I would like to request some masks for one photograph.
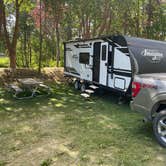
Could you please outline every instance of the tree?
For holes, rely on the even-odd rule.
[[[77,38],[84,38],[86,39],[103,35],[119,34],[165,40],[166,28],[166,18],[165,13],[166,5],[160,0],[86,0],[0,0],[0,36],[1,40],[0,43],[3,50],[7,49],[10,59],[10,67],[14,69],[16,68],[16,58],[17,60],[17,66],[30,67],[37,67],[40,71],[42,67],[47,66],[60,65],[60,57],[63,49],[62,45],[62,41],[71,40]],[[14,26],[9,27],[9,18],[12,14],[15,18]],[[5,38],[6,48],[2,45]]]
[[[50,19],[51,23],[50,25],[52,25],[52,34],[50,35],[55,36],[56,36],[56,60],[57,64],[55,65],[59,66],[60,58],[60,25],[63,18],[63,14],[66,9],[65,2],[64,0],[44,0],[44,3],[47,10],[47,12],[49,16],[50,17],[46,17]]]
[[[2,11],[2,19],[3,31],[5,40],[6,48],[7,48],[10,60],[10,68],[13,70],[17,69],[16,68],[16,50],[17,42],[19,35],[19,27],[20,11],[23,10],[27,11],[31,9],[32,5],[32,1],[24,0],[0,0],[0,11]],[[14,27],[9,27],[8,25],[7,18],[12,15],[13,15],[15,19]]]
[[[23,2],[23,0],[15,0],[12,4],[14,5],[15,11],[15,22],[13,35],[10,40],[10,36],[9,33],[7,29],[7,23],[6,19],[7,15],[7,11],[6,7],[7,8],[5,4],[4,0],[0,0],[3,2],[1,2],[2,18],[4,33],[6,44],[8,50],[10,61],[10,67],[12,70],[16,69],[16,49],[18,36],[19,30],[19,23],[20,11],[20,7]]]
[[[32,33],[35,33],[35,31],[33,19],[29,12],[24,11],[20,13],[20,17],[19,26],[20,28],[19,33],[19,37],[17,47],[17,66],[20,67],[20,66],[25,67],[29,67],[31,66],[32,54]]]

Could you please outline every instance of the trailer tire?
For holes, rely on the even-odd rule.
[[[82,93],[83,92],[86,90],[86,84],[85,83],[81,83],[80,89]]]
[[[79,80],[75,80],[74,84],[74,88],[77,90],[81,89],[80,88],[80,81]]]
[[[157,140],[160,145],[166,148],[166,110],[162,110],[164,111],[159,112],[154,119],[153,124],[153,129],[155,136]]]
[[[68,78],[66,79],[68,84],[72,84],[73,83],[73,79],[72,78]]]

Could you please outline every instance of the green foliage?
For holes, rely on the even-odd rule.
[[[21,8],[20,11],[28,12],[31,11],[35,4],[33,1],[29,0],[25,0],[21,1],[23,0],[18,0],[18,4],[19,4]],[[4,0],[4,4],[9,6],[12,5],[10,6],[15,7],[15,5],[16,1],[14,0]]]
[[[48,160],[44,160],[41,164],[41,166],[50,166],[52,162],[52,160],[50,159],[46,159]]]
[[[57,55],[60,49],[60,64],[63,65],[63,41],[74,39],[79,37],[90,38],[102,35],[119,34],[162,40],[166,40],[166,4],[159,1],[151,0],[103,0],[62,0],[42,0],[42,55],[41,61],[43,67],[56,65]],[[21,6],[19,29],[20,29],[19,38],[17,46],[17,65],[20,67],[29,67],[36,68],[39,63],[39,46],[40,48],[39,17],[40,12],[39,5],[40,4],[35,1],[24,0]],[[7,15],[14,14],[15,1],[11,0],[5,0],[5,4],[7,5]],[[5,47],[1,40],[0,47],[1,50],[5,50]],[[35,8],[37,12],[33,12]],[[19,0],[20,4],[21,0]]]
[[[35,7],[35,3],[31,0],[23,0],[23,4],[21,6],[21,10],[19,11],[24,12],[29,12]]]

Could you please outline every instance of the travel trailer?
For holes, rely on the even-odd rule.
[[[95,85],[95,86],[108,88],[111,90],[125,94],[131,94],[131,85],[134,74],[157,73],[166,73],[166,42],[164,42],[139,38],[122,36],[118,35],[119,36],[107,36],[93,39],[69,41],[64,43],[64,72],[65,76],[75,78],[75,88],[77,89],[81,88],[82,92],[86,90],[86,85],[89,84]]]

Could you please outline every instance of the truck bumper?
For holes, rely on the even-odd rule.
[[[149,110],[145,107],[141,105],[135,104],[134,101],[131,101],[130,103],[130,107],[132,111],[134,111],[138,112],[144,116],[147,120],[151,121],[151,114]]]

